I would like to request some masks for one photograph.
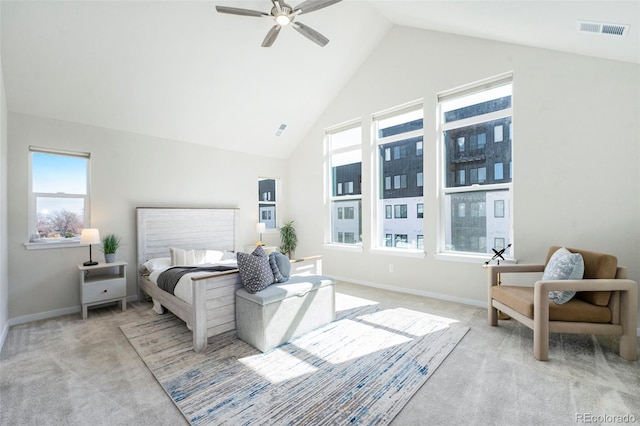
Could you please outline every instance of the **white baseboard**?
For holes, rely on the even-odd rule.
[[[81,306],[75,306],[44,312],[38,313],[17,317],[9,319],[8,323],[11,326],[28,323],[34,321],[46,319],[69,314],[77,313],[81,311]]]
[[[382,284],[373,282],[332,275],[335,280],[347,282],[386,290],[395,291],[401,293],[427,297],[440,300],[444,300],[478,307],[485,308],[487,307],[487,303],[472,299],[460,298],[446,295],[439,293],[429,292]],[[637,336],[640,337],[640,326],[637,329]]]
[[[474,299],[461,298],[438,293],[424,291],[377,283],[332,275],[335,280],[343,281],[375,288],[393,291],[401,293],[427,297],[440,300],[444,300],[478,307],[485,308],[487,307],[486,302],[482,302]]]
[[[5,326],[0,335],[0,354],[2,351],[2,349],[5,341],[8,334],[8,331],[10,326],[7,321],[7,324],[6,322]]]

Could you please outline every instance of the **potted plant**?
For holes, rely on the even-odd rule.
[[[113,234],[109,234],[104,237],[102,246],[102,250],[105,256],[106,263],[111,263],[115,262],[115,258],[116,252],[120,245],[120,238]]]
[[[280,247],[280,251],[291,259],[291,257],[297,245],[297,237],[295,228],[293,224],[293,220],[287,222],[282,226],[280,228],[280,235],[282,243]]]

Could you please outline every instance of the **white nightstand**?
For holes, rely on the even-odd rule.
[[[80,276],[80,286],[81,292],[82,314],[83,319],[87,319],[87,308],[91,306],[116,301],[120,301],[123,311],[126,311],[126,262],[114,262],[112,263],[101,263],[91,266],[78,265]]]

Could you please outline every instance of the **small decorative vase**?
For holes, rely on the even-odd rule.
[[[114,263],[115,261],[116,254],[114,253],[105,253],[105,259],[106,263]]]

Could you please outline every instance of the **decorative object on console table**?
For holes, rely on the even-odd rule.
[[[256,231],[259,235],[259,241],[256,242],[256,246],[263,246],[264,244],[262,241],[262,235],[266,230],[266,224],[263,222],[258,222],[256,226]]]
[[[491,248],[494,253],[492,258],[484,263],[483,267],[488,266],[491,262],[496,259],[497,265],[500,265],[500,259],[504,260],[503,254],[507,249],[511,247],[512,244],[508,244],[507,246],[502,248],[503,249],[498,250],[495,248]],[[511,317],[503,312],[498,310],[498,320],[509,320]],[[500,285],[501,281],[500,272],[497,275],[497,284]]]
[[[89,246],[90,260],[83,263],[84,266],[93,266],[99,263],[92,260],[92,251],[91,244],[100,244],[101,241],[98,229],[83,229],[81,235],[80,244],[83,245],[88,244]]]
[[[291,259],[297,245],[297,237],[295,228],[293,224],[294,220],[292,220],[285,223],[280,229],[280,235],[282,242],[280,249],[281,253],[287,255]]]
[[[106,263],[114,263],[115,259],[116,253],[120,245],[120,238],[113,234],[108,234],[102,242],[102,250],[105,256]]]
[[[126,311],[126,262],[115,262],[113,263],[101,263],[89,266],[79,265],[82,312],[82,319],[87,319],[87,307],[117,301],[121,303],[122,310]]]

